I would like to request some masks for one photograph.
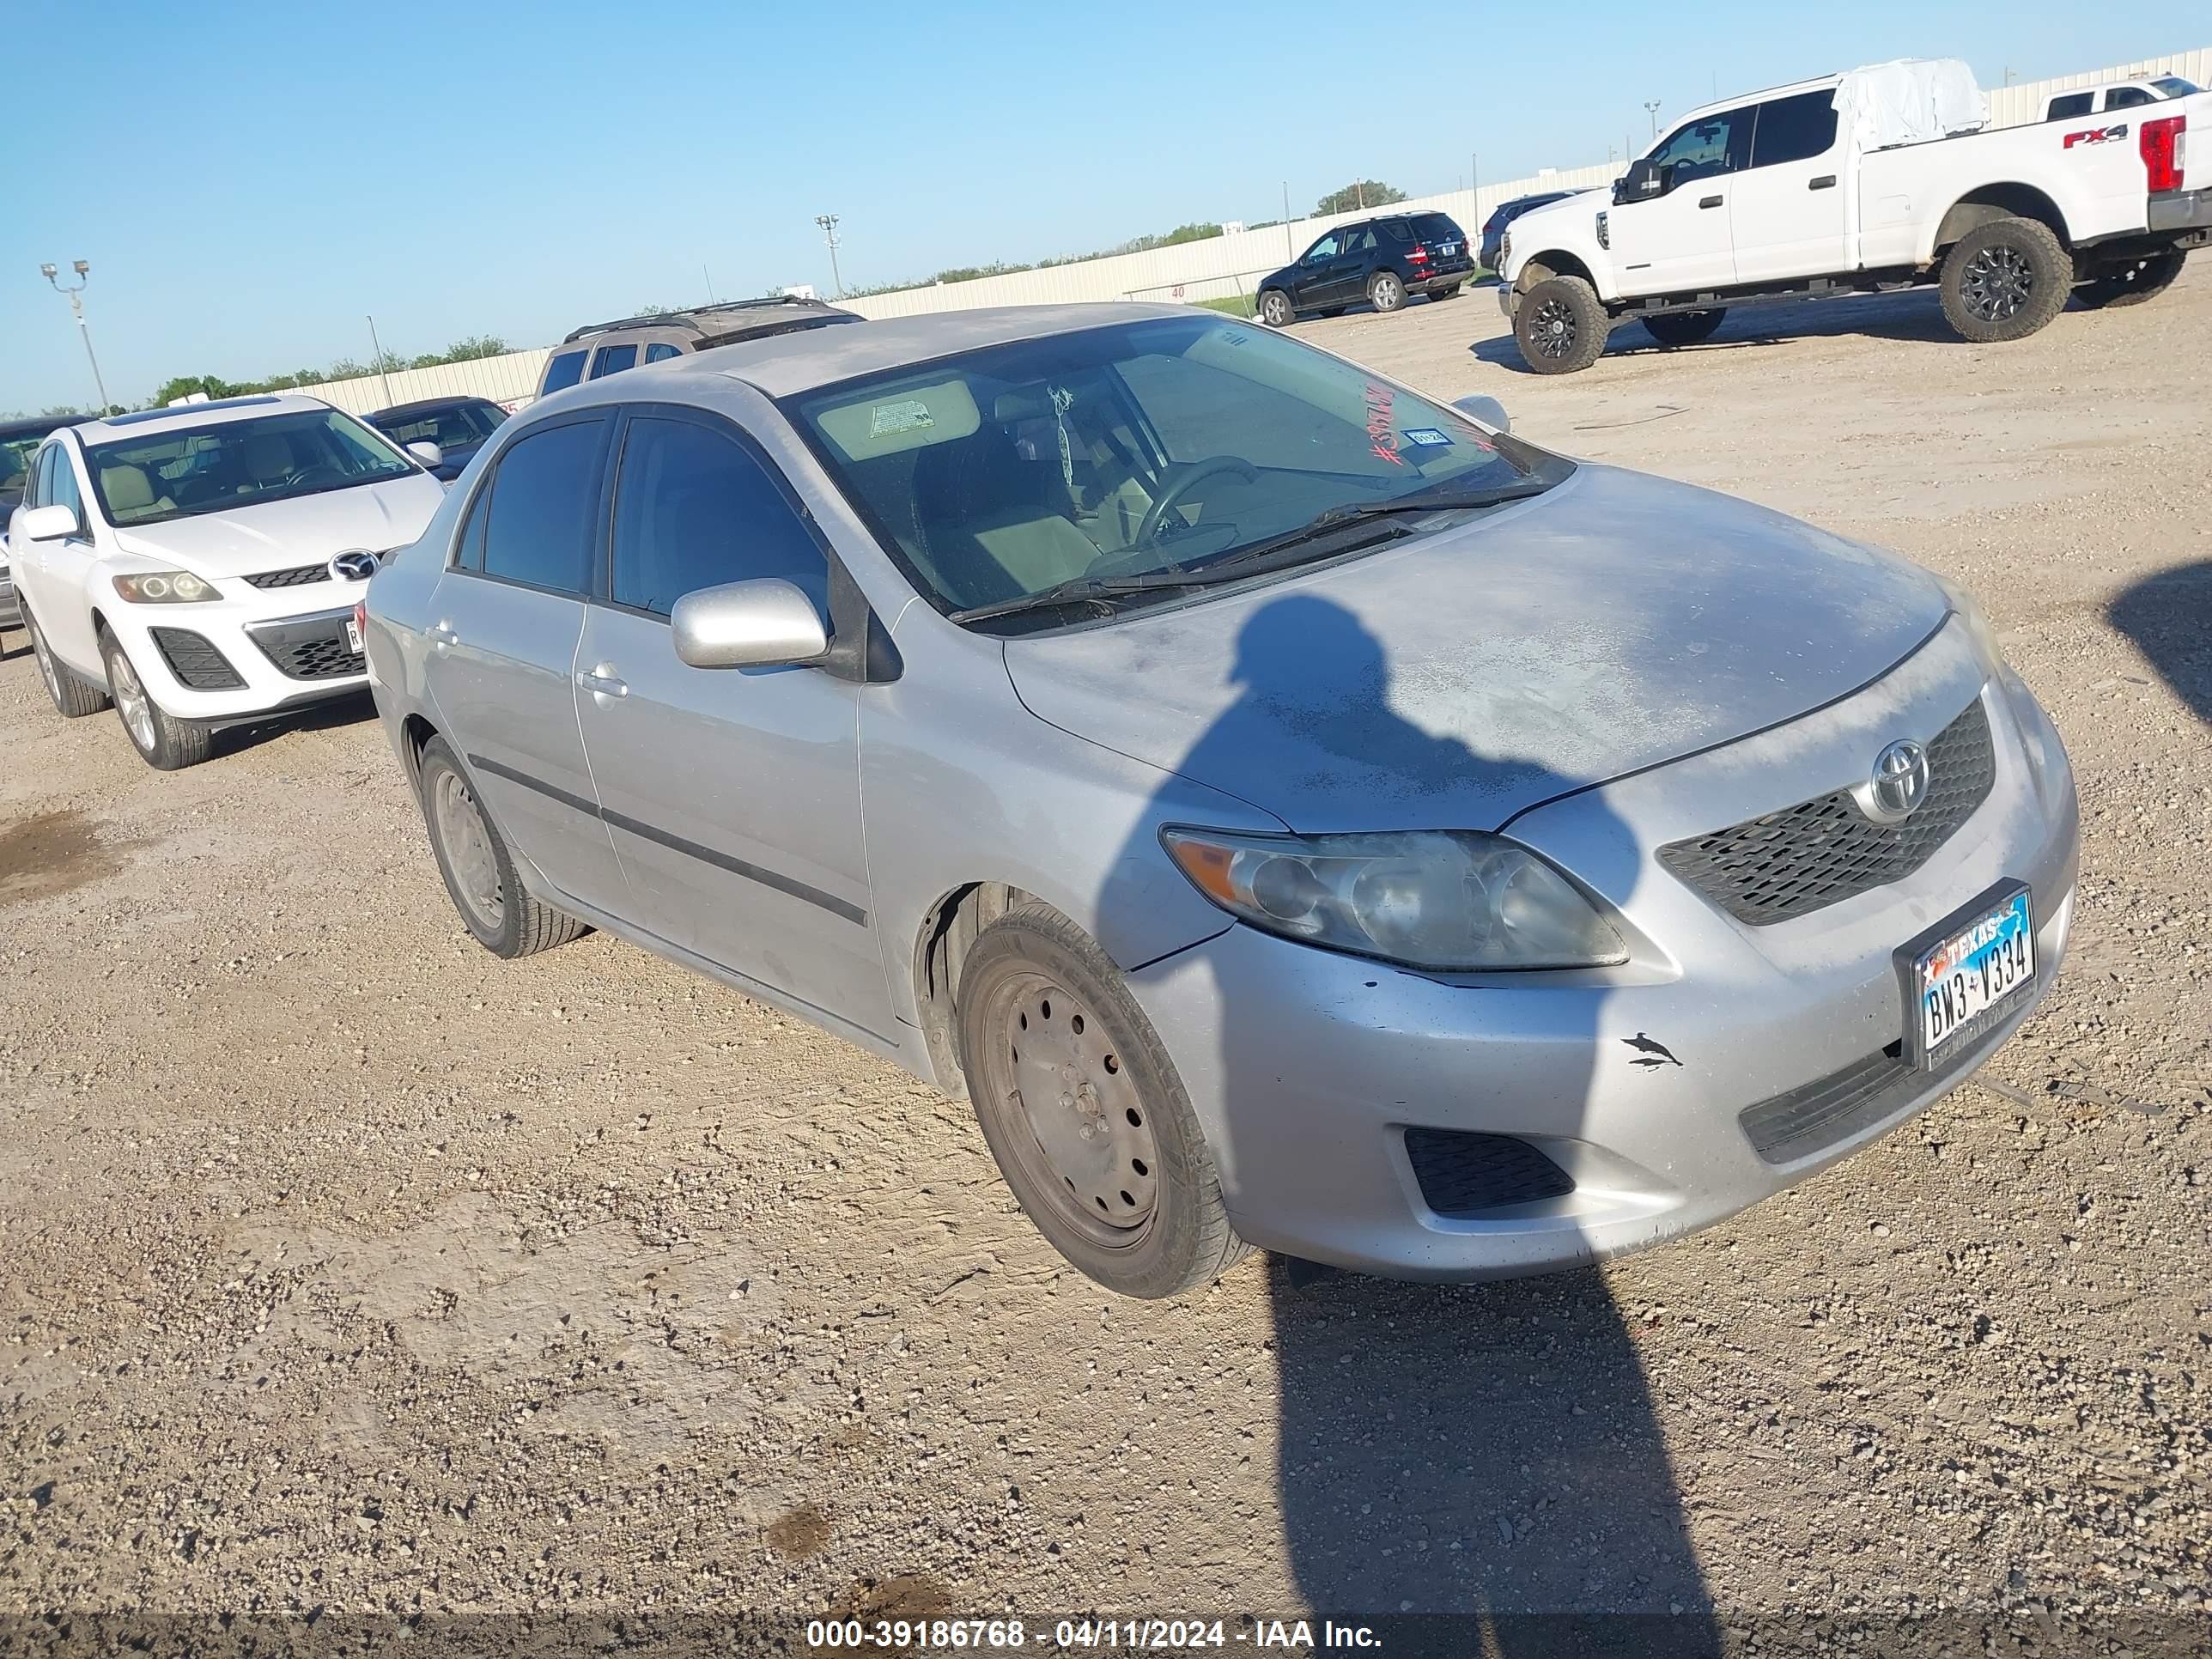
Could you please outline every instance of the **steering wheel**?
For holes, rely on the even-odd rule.
[[[289,483],[292,487],[311,483],[317,483],[343,482],[344,476],[337,466],[325,464],[309,466],[295,474]]]
[[[1179,476],[1167,485],[1146,515],[1131,545],[1137,547],[1154,546],[1169,514],[1177,508],[1202,479],[1223,473],[1234,473],[1247,483],[1258,482],[1258,470],[1239,457],[1219,455],[1182,465]]]

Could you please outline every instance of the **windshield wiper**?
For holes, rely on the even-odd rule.
[[[1364,520],[1443,511],[1489,508],[1543,493],[1551,485],[1529,482],[1487,490],[1401,497],[1377,501],[1346,503],[1326,509],[1301,527],[1244,548],[1189,571],[1188,580],[1200,582],[1225,580],[1254,573],[1251,567],[1271,558],[1273,555],[1322,538]]]
[[[1015,614],[1060,604],[1113,598],[1151,590],[1198,586],[1201,578],[1177,568],[1121,578],[1079,577],[1056,583],[1036,592],[950,613],[950,620],[962,623]]]

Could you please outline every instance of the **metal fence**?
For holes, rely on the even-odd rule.
[[[1330,226],[1368,216],[1370,212],[1354,211],[1220,235],[1194,242],[950,283],[933,284],[839,301],[866,318],[884,319],[995,306],[1163,298],[1193,302],[1250,294],[1252,280],[1286,264]],[[510,404],[532,396],[550,348],[473,362],[316,385],[299,389],[356,413],[422,397],[470,393]],[[2039,119],[2045,101],[2052,93],[2148,74],[2177,74],[2204,84],[2212,82],[2212,46],[2114,67],[1989,90],[1991,125],[2021,125]],[[1448,212],[1474,236],[1490,211],[1504,200],[1539,191],[1603,186],[1619,174],[1624,163],[1607,163],[1569,169],[1545,169],[1535,176],[1413,198],[1399,206]]]

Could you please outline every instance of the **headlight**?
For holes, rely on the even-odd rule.
[[[114,576],[113,587],[124,599],[136,603],[192,603],[215,601],[222,597],[211,584],[187,570],[162,570]]]
[[[1318,946],[1435,969],[1553,969],[1619,963],[1628,955],[1619,933],[1565,878],[1533,854],[1495,836],[1440,831],[1307,836],[1255,835],[1169,827],[1160,838],[1179,869],[1217,906],[1255,927]]]

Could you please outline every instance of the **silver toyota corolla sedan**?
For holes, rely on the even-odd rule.
[[[2030,1014],[2059,970],[2075,894],[2078,817],[2067,756],[1970,599],[1909,563],[1737,500],[1562,456],[1292,337],[1179,306],[965,312],[769,339],[687,356],[546,398],[499,429],[456,483],[424,538],[375,576],[361,618],[375,694],[461,920],[488,949],[519,957],[599,927],[804,1016],[968,1099],[1019,1204],[1072,1263],[1117,1291],[1158,1297],[1203,1282],[1252,1245],[1382,1273],[1449,1279],[1566,1267],[1712,1223],[1851,1153],[1959,1085]]]

